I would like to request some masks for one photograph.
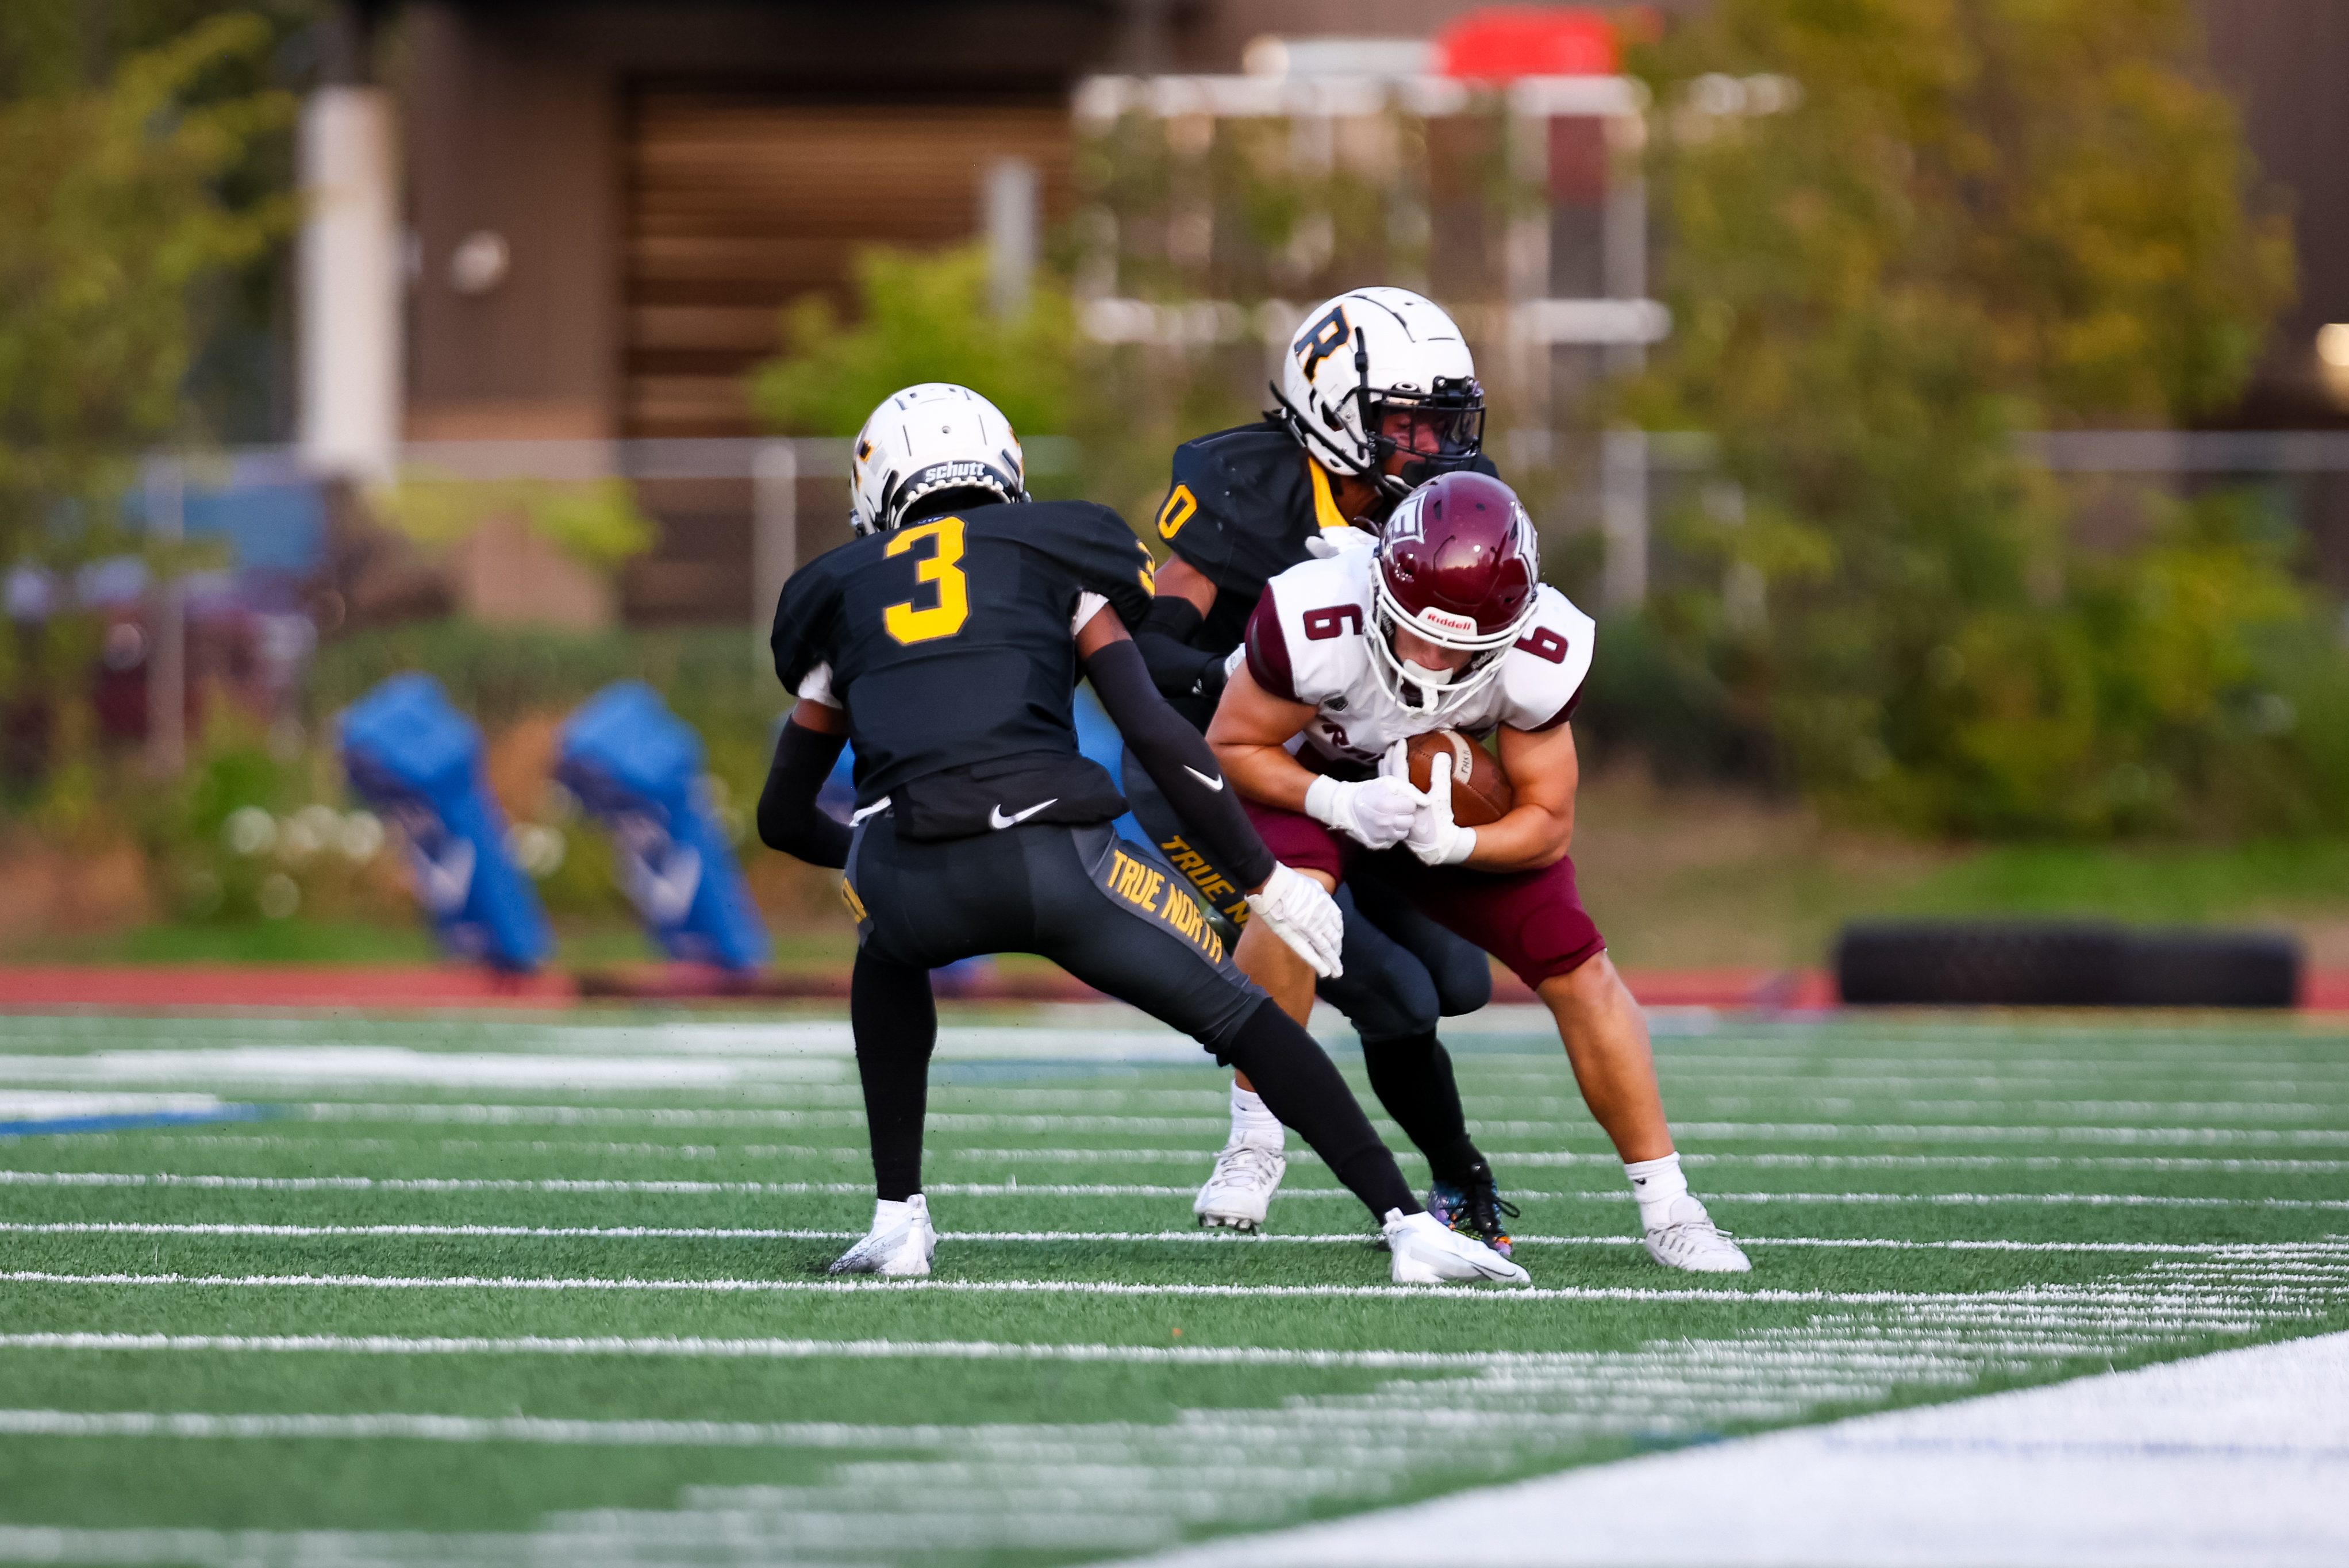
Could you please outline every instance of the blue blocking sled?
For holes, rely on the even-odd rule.
[[[449,951],[513,973],[533,971],[553,953],[553,937],[535,889],[506,854],[506,822],[484,779],[481,732],[448,701],[440,686],[429,676],[409,672],[388,680],[339,715],[337,746],[353,788],[369,805],[401,826],[408,842],[419,897]]]
[[[651,935],[672,958],[744,971],[765,963],[770,941],[725,833],[706,799],[704,753],[696,732],[670,712],[655,691],[639,682],[623,682],[605,689],[576,711],[563,728],[556,776],[611,833],[623,885]]]

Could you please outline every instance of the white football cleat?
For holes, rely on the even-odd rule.
[[[1399,1210],[1388,1210],[1382,1231],[1391,1252],[1391,1279],[1401,1284],[1436,1284],[1449,1282],[1483,1280],[1516,1284],[1531,1284],[1527,1272],[1475,1238],[1454,1231],[1425,1211],[1405,1217]]]
[[[1683,1194],[1672,1202],[1668,1224],[1646,1229],[1643,1240],[1647,1251],[1655,1262],[1668,1267],[1696,1272],[1744,1273],[1751,1271],[1751,1262],[1729,1233],[1715,1227],[1703,1205],[1692,1195]]]
[[[1195,1213],[1201,1227],[1226,1227],[1250,1232],[1259,1230],[1266,1221],[1269,1203],[1285,1175],[1286,1157],[1282,1148],[1235,1141],[1219,1152],[1210,1176],[1195,1200]]]
[[[924,1195],[917,1192],[903,1202],[877,1199],[871,1231],[829,1266],[833,1274],[872,1274],[891,1277],[927,1277],[937,1243]]]

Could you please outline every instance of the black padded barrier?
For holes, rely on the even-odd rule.
[[[2303,957],[2297,938],[2283,932],[2187,929],[2135,931],[2111,922],[2082,921],[1855,921],[1843,929],[1834,954],[1839,993],[1846,1004],[1965,1006],[2290,1008],[2297,1002]]]

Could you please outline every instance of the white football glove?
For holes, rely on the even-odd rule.
[[[1341,976],[1342,914],[1331,896],[1312,879],[1278,862],[1260,889],[1245,896],[1253,919],[1261,920],[1322,979]]]
[[[1454,824],[1452,812],[1452,753],[1439,752],[1432,761],[1429,790],[1415,796],[1418,802],[1404,844],[1423,863],[1430,866],[1454,865],[1465,860],[1475,851],[1476,830]]]
[[[1306,815],[1379,851],[1402,842],[1411,829],[1418,797],[1406,783],[1386,775],[1358,783],[1350,783],[1321,776],[1309,784],[1305,802]]]
[[[1340,527],[1325,526],[1304,543],[1309,554],[1318,559],[1331,559],[1356,550],[1373,548],[1378,542],[1377,537],[1362,528],[1351,526]]]

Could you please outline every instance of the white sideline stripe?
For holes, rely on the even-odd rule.
[[[728,1194],[869,1194],[870,1182],[735,1182],[598,1179],[264,1177],[158,1173],[0,1171],[0,1186],[127,1188],[189,1188],[224,1190],[632,1193],[689,1195]],[[2062,1206],[2349,1210],[2349,1199],[2262,1198],[2230,1199],[2134,1194],[2029,1193],[1708,1192],[1701,1194],[1706,1202],[1977,1206],[2003,1203]],[[1007,1183],[926,1183],[925,1192],[951,1196],[1158,1197],[1195,1195],[1190,1186]],[[1511,1189],[1512,1199],[1630,1202],[1628,1189],[1546,1191]],[[1352,1199],[1344,1189],[1284,1187],[1280,1199]]]
[[[1407,1568],[1456,1558],[1463,1541],[1491,1568],[1771,1568],[1794,1562],[1823,1568],[2040,1568],[2059,1563],[2095,1568],[2336,1568],[2349,1554],[2349,1334],[2337,1333],[1603,1464],[1325,1524],[1224,1539],[1132,1562],[1135,1568]],[[1659,1498],[1702,1499],[1660,1529],[1654,1511]]]
[[[854,1241],[865,1232],[845,1230],[679,1227],[559,1227],[472,1224],[302,1225],[220,1222],[0,1222],[0,1234],[56,1235],[176,1235],[288,1239],[434,1237],[519,1239]],[[2088,1242],[1965,1239],[1937,1241],[1872,1238],[1764,1237],[1741,1233],[1737,1239],[1746,1246],[1872,1250],[1905,1250],[2253,1257],[2349,1253],[2349,1242]],[[1263,1231],[1246,1236],[1228,1231],[1197,1228],[1153,1231],[939,1231],[939,1241],[981,1243],[1060,1242],[1361,1245],[1372,1240],[1369,1231],[1294,1235]],[[1638,1235],[1515,1235],[1514,1245],[1630,1246],[1640,1244]]]
[[[194,1275],[177,1273],[67,1273],[39,1271],[0,1271],[0,1283],[161,1286],[244,1289],[490,1290],[556,1293],[572,1291],[740,1294],[950,1293],[1259,1298],[1384,1298],[1428,1301],[1609,1301],[1875,1305],[1936,1303],[1974,1306],[2058,1304],[2067,1307],[2156,1306],[2173,1313],[2212,1314],[2224,1311],[2216,1292],[2176,1293],[2120,1287],[2029,1286],[1998,1292],[1841,1292],[1759,1289],[1610,1287],[1527,1287],[1458,1290],[1418,1286],[1236,1285],[1064,1281],[641,1279],[582,1277],[310,1275]],[[2300,1255],[2332,1258],[2334,1249],[2313,1246]],[[2276,1254],[2261,1254],[2250,1261],[2281,1261]]]

